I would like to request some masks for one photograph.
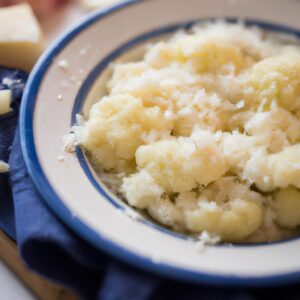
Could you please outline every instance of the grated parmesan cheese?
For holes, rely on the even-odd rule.
[[[255,27],[247,27],[241,23],[231,24],[220,21],[197,25],[188,32],[180,31],[168,40],[159,41],[148,46],[143,58],[134,62],[115,63],[111,65],[112,75],[107,85],[107,94],[91,107],[88,120],[80,120],[74,129],[78,142],[90,155],[94,164],[103,171],[102,178],[110,178],[122,172],[122,178],[112,188],[123,196],[131,206],[146,210],[158,222],[173,229],[200,235],[199,248],[208,243],[219,242],[262,241],[280,237],[281,227],[294,228],[300,225],[300,207],[294,204],[295,212],[289,204],[295,203],[300,187],[300,43],[294,38],[266,32]],[[74,151],[75,136],[67,140],[65,149]],[[285,201],[280,192],[293,187],[297,192],[284,192],[283,195],[291,195],[291,199]],[[271,227],[273,234],[267,233]]]
[[[63,136],[63,150],[66,152],[70,153],[74,153],[75,151],[75,147],[77,143],[77,139],[75,134],[74,133],[70,133]]]
[[[62,155],[58,155],[57,160],[61,162],[64,161],[64,156]]]
[[[64,71],[68,71],[70,67],[69,62],[67,60],[63,59],[64,60],[59,61],[58,65],[60,69],[62,69]]]
[[[200,253],[204,252],[205,251],[207,246],[213,246],[218,244],[219,242],[220,244],[221,239],[219,236],[208,233],[210,232],[204,231],[200,234],[200,235],[197,242],[195,244],[195,249]]]

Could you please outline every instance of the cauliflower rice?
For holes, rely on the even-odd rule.
[[[102,168],[109,176],[116,175],[119,179],[118,191],[131,206],[147,211],[156,221],[175,230],[198,236],[203,232],[220,237],[223,242],[255,242],[276,240],[297,234],[300,222],[300,47],[298,42],[291,37],[267,33],[257,28],[221,22],[198,25],[189,32],[179,32],[170,39],[148,46],[142,61],[115,64],[111,80],[107,84],[108,94],[91,107],[87,121],[75,127],[78,143],[87,151],[95,165]]]

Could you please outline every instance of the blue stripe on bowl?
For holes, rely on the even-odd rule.
[[[42,168],[38,159],[34,143],[33,120],[33,114],[39,88],[44,76],[53,60],[60,52],[76,35],[81,33],[85,28],[120,9],[129,9],[131,5],[142,5],[142,0],[129,0],[105,10],[92,14],[79,24],[58,39],[49,50],[44,53],[35,67],[31,74],[24,92],[20,114],[20,126],[21,146],[25,162],[29,172],[37,188],[43,197],[45,202],[61,220],[65,222],[73,231],[97,248],[126,262],[157,274],[189,282],[202,283],[226,286],[259,286],[276,285],[296,282],[300,280],[300,271],[277,275],[259,277],[255,276],[251,277],[242,277],[229,275],[225,276],[224,275],[200,272],[176,267],[162,263],[155,263],[148,257],[141,256],[126,249],[106,239],[91,229],[85,224],[78,219],[77,220],[63,203],[50,184]],[[88,81],[89,81],[81,91],[81,96],[78,96],[73,112],[80,110],[85,94],[101,71],[99,64],[94,71],[90,75]],[[257,25],[266,29],[284,32],[300,36],[298,31],[281,26],[266,23],[258,21],[247,21],[247,25]],[[169,30],[179,28],[175,26],[168,27]],[[155,31],[157,34],[162,33],[162,29]],[[133,46],[132,40],[127,47]],[[123,50],[130,49],[125,47]],[[140,39],[145,40],[141,36]]]

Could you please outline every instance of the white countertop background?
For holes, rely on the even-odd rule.
[[[0,299],[3,300],[36,300],[37,298],[33,296],[33,294],[18,280],[10,269],[0,260]]]

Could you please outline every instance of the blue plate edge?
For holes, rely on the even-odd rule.
[[[102,18],[107,16],[117,10],[129,7],[130,5],[143,1],[141,0],[129,0],[116,5],[108,9],[94,13],[86,18],[67,32],[62,35],[53,45],[49,50],[44,53],[32,71],[24,92],[20,113],[20,130],[21,146],[26,166],[33,181],[45,202],[53,212],[75,232],[82,238],[98,249],[103,251],[133,265],[154,273],[172,278],[195,283],[203,283],[213,285],[240,287],[258,287],[288,284],[296,282],[300,280],[300,271],[277,275],[271,275],[259,277],[255,276],[248,276],[242,277],[231,275],[225,275],[205,273],[184,269],[161,263],[155,263],[149,258],[135,254],[100,236],[78,219],[76,219],[67,207],[62,203],[57,195],[50,185],[40,166],[34,147],[33,130],[33,113],[35,100],[42,77],[42,76],[53,59],[65,45],[78,33],[94,22]]]

